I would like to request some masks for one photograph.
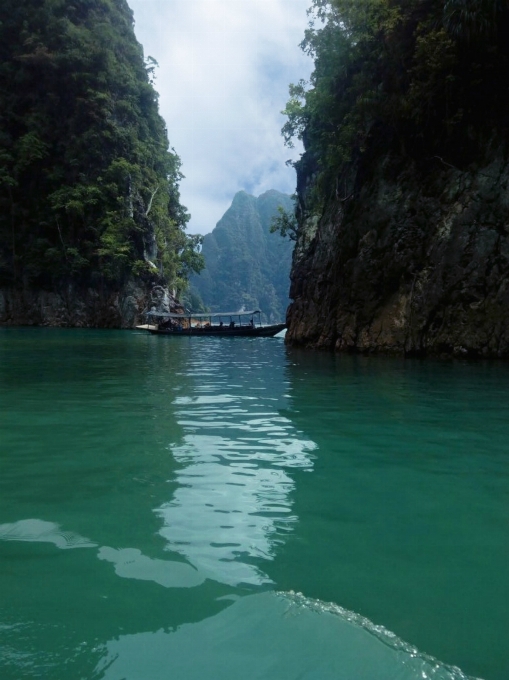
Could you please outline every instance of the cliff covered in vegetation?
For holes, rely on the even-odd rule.
[[[292,86],[284,133],[288,141],[300,136],[306,151],[296,165],[298,187],[298,235],[293,264],[287,342],[342,351],[388,352],[412,354],[454,354],[462,356],[509,356],[509,41],[509,9],[506,3],[489,0],[367,0],[361,4],[342,0],[314,0],[314,21],[302,45],[315,57],[315,68],[311,82]]]
[[[275,322],[283,320],[289,302],[288,293],[293,241],[279,238],[277,234],[270,231],[273,221],[279,217],[278,207],[285,213],[293,213],[294,205],[292,197],[271,189],[256,198],[243,191],[236,193],[231,205],[212,232],[204,237],[202,252],[206,266],[199,276],[193,276],[190,281],[210,311],[230,311],[260,309],[266,321]]]
[[[184,234],[188,215],[179,200],[180,159],[169,147],[165,124],[158,112],[157,95],[151,83],[155,62],[145,58],[134,34],[132,13],[125,0],[39,0],[2,0],[0,14],[0,321],[14,323],[42,323],[62,325],[131,326],[147,303],[149,288],[158,283],[177,289],[184,286],[189,272],[200,268],[201,259],[196,252],[197,238]]]

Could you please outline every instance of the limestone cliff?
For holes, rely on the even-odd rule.
[[[0,323],[81,326],[130,327],[150,301],[150,289],[156,284],[183,290],[190,272],[200,270],[199,237],[186,235],[187,210],[179,203],[180,159],[169,145],[166,125],[158,110],[158,96],[153,86],[154,59],[146,58],[135,36],[133,14],[125,0],[81,0],[77,3],[4,0],[0,5],[0,191]]]
[[[23,325],[92,328],[132,328],[138,324],[147,322],[143,313],[150,309],[161,311],[182,312],[183,308],[166,287],[159,285],[144,285],[139,282],[131,281],[120,289],[96,288],[80,288],[71,283],[57,290],[45,290],[6,288],[0,290],[0,325]]]
[[[288,342],[312,347],[351,351],[421,354],[452,354],[468,356],[509,357],[509,161],[503,145],[487,154],[484,162],[463,171],[450,166],[445,159],[433,157],[420,164],[406,157],[389,155],[380,158],[372,177],[361,185],[355,195],[330,201],[317,226],[304,224],[299,236],[291,279],[292,303],[288,311]]]
[[[509,5],[503,3],[421,0],[355,3],[344,0],[313,0],[314,19],[302,45],[315,59],[315,69],[308,84],[303,81],[291,87],[283,133],[287,142],[297,136],[306,150],[297,164],[297,241],[293,260],[287,342],[312,347],[349,351],[496,357],[509,357],[509,141],[507,113],[509,109]]]

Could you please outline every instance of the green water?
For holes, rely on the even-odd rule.
[[[308,354],[287,350],[279,339],[160,338],[133,332],[24,329],[0,329],[0,678],[55,680],[254,680],[384,680],[480,678],[502,680],[509,678],[509,365],[497,363],[425,362]]]

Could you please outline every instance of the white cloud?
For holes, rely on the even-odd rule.
[[[288,84],[309,76],[311,62],[298,47],[307,24],[306,10],[311,0],[128,0],[134,12],[136,34],[146,54],[154,57],[159,64],[155,86],[160,95],[160,111],[167,124],[170,142],[181,158],[185,177],[181,185],[182,201],[192,215],[188,231],[204,233],[211,231],[230,204],[235,193],[242,189],[256,195],[271,188],[292,193],[295,186],[294,170],[285,166],[285,161],[296,154],[285,147],[279,131],[286,120],[280,114],[288,97]]]

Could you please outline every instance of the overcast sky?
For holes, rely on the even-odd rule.
[[[155,86],[160,96],[160,111],[167,124],[169,139],[182,161],[181,200],[192,216],[187,230],[191,233],[210,232],[229,206],[235,193],[242,189],[256,196],[271,188],[293,194],[295,187],[295,171],[284,164],[287,159],[298,157],[298,152],[285,148],[280,130],[286,119],[280,114],[287,101],[289,83],[308,78],[312,65],[311,60],[298,48],[308,21],[306,12],[311,0],[127,0],[134,12],[136,34],[147,56],[152,56],[158,63]]]

